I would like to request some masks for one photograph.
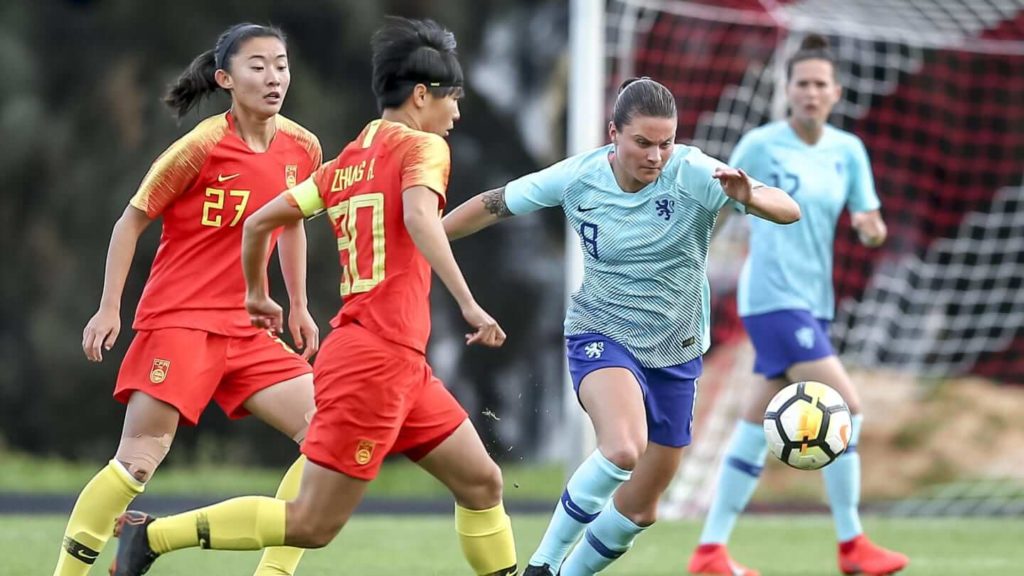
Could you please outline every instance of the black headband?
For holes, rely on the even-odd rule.
[[[228,54],[233,46],[238,40],[243,33],[256,29],[262,30],[263,26],[252,24],[239,26],[230,32],[221,44],[220,48],[215,51],[215,65],[216,69],[224,69],[226,59]]]

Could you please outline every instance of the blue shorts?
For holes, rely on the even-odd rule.
[[[835,354],[828,335],[830,322],[826,320],[815,318],[807,310],[779,310],[777,311],[742,317],[742,320],[756,353],[754,371],[770,379],[780,378],[784,377],[788,368],[797,363],[806,362],[828,357]]]
[[[570,336],[566,338],[568,364],[574,387],[578,397],[580,384],[586,375],[598,369],[616,367],[628,369],[633,373],[643,392],[646,411],[649,441],[663,446],[680,447],[690,445],[697,381],[702,372],[702,357],[679,365],[662,368],[645,368],[621,345],[601,334],[589,333]]]

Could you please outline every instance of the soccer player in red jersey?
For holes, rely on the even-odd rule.
[[[302,445],[314,407],[311,367],[306,359],[318,349],[318,331],[305,306],[305,269],[306,241],[302,222],[296,221],[267,235],[268,247],[280,235],[282,269],[291,299],[290,326],[297,345],[304,348],[305,358],[294,352],[271,332],[252,326],[245,308],[245,281],[239,259],[243,226],[248,216],[321,166],[321,148],[314,135],[278,114],[290,84],[285,38],[277,28],[242,23],[223,32],[214,48],[198,56],[170,89],[164,101],[182,117],[203,97],[221,88],[231,95],[231,110],[204,120],[157,159],[114,228],[109,247],[101,305],[84,330],[83,348],[90,361],[100,362],[120,331],[120,299],[139,236],[154,219],[163,217],[161,241],[132,326],[137,332],[121,365],[114,396],[127,405],[121,440],[114,458],[83,488],[69,520],[54,576],[85,575],[111,534],[117,518],[144,487],[169,450],[180,421],[194,426],[212,399],[233,419],[252,413]],[[256,574],[292,574],[302,550],[281,548],[267,551]],[[277,497],[289,499],[297,493],[304,458],[300,457],[284,477]],[[266,276],[266,256],[258,265],[260,275]]]
[[[429,291],[432,268],[455,298],[472,330],[466,343],[499,347],[506,337],[499,326],[475,301],[453,257],[440,220],[450,167],[450,154],[444,137],[459,117],[457,101],[462,92],[462,71],[455,54],[455,36],[432,21],[393,19],[373,36],[373,87],[383,117],[370,123],[339,155],[304,182],[275,199],[246,222],[241,256],[249,290],[246,305],[254,324],[280,331],[282,309],[268,297],[262,267],[271,230],[326,210],[336,234],[343,271],[340,290],[345,301],[315,363],[316,409],[303,450],[308,459],[300,492],[291,503],[264,497],[243,497],[157,520],[141,512],[126,512],[118,521],[119,546],[112,575],[141,575],[159,554],[190,547],[243,550],[272,546],[320,547],[328,544],[346,523],[388,453],[404,453],[449,487],[456,500],[456,528],[464,554],[476,574],[507,575],[516,573],[516,557],[510,522],[502,505],[502,474],[487,452],[463,409],[432,373],[424,356],[429,333]]]

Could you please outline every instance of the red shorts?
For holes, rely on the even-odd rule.
[[[230,418],[240,418],[249,414],[241,405],[255,393],[276,384],[312,372],[311,365],[270,332],[259,332],[251,336],[241,337],[226,336],[181,327],[139,331],[132,342],[121,365],[114,394],[116,400],[126,403],[134,391],[140,391],[175,407],[187,424],[195,425],[212,398]]]
[[[314,381],[317,412],[313,417],[302,451],[312,462],[358,479],[371,480],[376,476],[385,457],[392,453],[403,453],[415,461],[425,456],[453,433],[468,418],[465,410],[433,374],[424,356],[413,350],[383,339],[357,324],[346,324],[332,332],[323,344],[315,363]]]

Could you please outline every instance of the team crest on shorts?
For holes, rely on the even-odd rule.
[[[355,453],[355,460],[357,464],[362,465],[369,463],[372,457],[375,446],[375,442],[367,440],[360,440]]]
[[[285,170],[286,187],[290,188],[295,187],[297,183],[297,165],[286,165]]]
[[[584,348],[584,352],[588,359],[598,359],[602,356],[604,349],[604,342],[600,341],[596,341],[587,344]]]
[[[169,370],[170,364],[170,360],[158,359],[159,358],[153,360],[153,362],[150,374],[150,379],[152,383],[159,384],[166,380]]]
[[[802,347],[809,350],[814,347],[815,334],[813,329],[809,327],[804,327],[797,330],[794,334],[798,344]]]

